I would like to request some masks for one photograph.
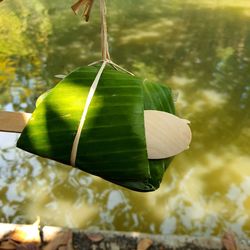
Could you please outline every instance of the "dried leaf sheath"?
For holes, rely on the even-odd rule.
[[[158,188],[166,168],[170,161],[157,160],[153,161],[147,159],[143,114],[145,107],[167,111],[174,112],[173,104],[170,90],[164,86],[148,83],[143,83],[143,80],[115,70],[108,66],[103,73],[89,108],[81,134],[76,159],[76,167],[82,170],[134,190],[143,191],[152,191]],[[65,78],[42,99],[34,112],[28,125],[23,132],[18,142],[18,147],[35,154],[61,162],[69,165],[72,146],[90,87],[98,71],[98,67],[83,67],[74,71]]]
[[[84,19],[88,22],[90,14],[94,0],[81,0],[77,1],[75,4],[74,3],[71,7],[75,14],[77,14],[77,12],[81,9],[82,5],[84,9],[83,12],[83,14],[82,15],[86,18]]]

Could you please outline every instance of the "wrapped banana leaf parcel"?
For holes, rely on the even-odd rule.
[[[56,86],[39,97],[36,108],[33,113],[31,118],[22,133],[17,143],[18,147],[34,154],[60,162],[64,164],[71,165],[84,171],[130,189],[144,192],[157,190],[165,172],[173,157],[163,159],[148,159],[145,134],[144,115],[144,110],[155,110],[175,114],[175,108],[170,88],[164,85],[152,83],[118,70],[109,65],[104,68],[98,80],[98,84],[89,103],[89,94],[92,90],[93,84],[100,69],[99,65],[78,68],[61,80]],[[72,162],[72,149],[75,142],[77,133],[79,133],[75,157]],[[80,121],[83,121],[79,131]]]

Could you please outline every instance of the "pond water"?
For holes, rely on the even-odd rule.
[[[15,148],[18,134],[0,133],[0,222],[23,223],[32,223],[39,215],[43,224],[81,228],[149,232],[148,233],[204,235],[219,235],[224,231],[230,229],[242,236],[250,236],[250,62],[250,4],[248,0],[189,0],[185,1],[179,0],[125,0],[108,0],[109,41],[113,60],[139,76],[169,85],[178,95],[176,104],[179,116],[189,119],[192,123],[193,139],[190,149],[176,157],[166,172],[161,186],[157,191],[150,193],[141,193],[130,191],[70,167],[32,155]],[[18,0],[4,0],[0,5],[0,110],[32,112],[37,98],[41,93],[55,85],[57,81],[54,75],[67,73],[77,67],[100,59],[99,15],[97,0],[89,23],[84,23],[82,19],[71,12],[70,7],[74,1]]]

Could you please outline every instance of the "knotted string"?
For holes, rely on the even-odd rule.
[[[78,147],[82,130],[84,125],[89,107],[96,90],[102,74],[104,70],[106,65],[109,64],[113,66],[117,70],[121,70],[133,75],[132,73],[121,67],[113,62],[110,58],[109,50],[108,37],[106,17],[106,0],[100,0],[100,5],[101,27],[101,40],[102,56],[102,60],[93,63],[88,66],[97,64],[103,62],[90,88],[84,108],[73,144],[71,154],[70,162],[72,166],[75,166],[77,154]],[[92,5],[94,0],[80,0],[72,6],[72,10],[73,9],[75,13],[80,8],[82,4],[85,4],[85,9],[83,14],[88,22],[88,20]]]
[[[75,166],[78,148],[79,143],[82,130],[86,119],[87,113],[93,97],[94,95],[102,74],[104,70],[106,65],[110,60],[107,31],[106,14],[106,4],[105,0],[100,0],[100,5],[101,27],[101,32],[102,50],[102,54],[103,62],[90,88],[86,101],[82,115],[80,121],[75,138],[73,144],[71,154],[70,162],[72,166]],[[80,0],[75,4],[78,9],[82,3],[90,2],[91,1],[84,0]]]
[[[104,0],[100,0],[100,8],[101,26],[101,35],[102,53],[102,59],[105,61],[110,61],[109,47],[108,40],[107,24],[106,19],[106,1]]]

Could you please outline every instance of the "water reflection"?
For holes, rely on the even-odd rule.
[[[109,3],[110,42],[113,59],[138,75],[152,80],[167,83],[179,94],[177,104],[180,115],[192,121],[193,141],[190,150],[176,157],[165,175],[161,188],[154,193],[144,194],[132,192],[72,168],[28,154],[14,147],[18,135],[0,133],[0,222],[22,223],[35,221],[38,214],[44,224],[55,225],[150,232],[204,235],[217,235],[227,228],[231,228],[241,235],[250,235],[249,219],[250,197],[250,159],[249,155],[250,141],[249,117],[250,103],[250,21],[249,17],[250,7],[248,1],[198,1],[148,1],[123,1],[113,0]],[[56,83],[55,74],[64,74],[79,66],[99,59],[99,32],[98,9],[94,10],[90,24],[85,24],[72,14],[66,1],[24,0],[13,0],[0,3],[0,108],[7,110],[24,110],[29,112],[33,110],[37,96]]]

